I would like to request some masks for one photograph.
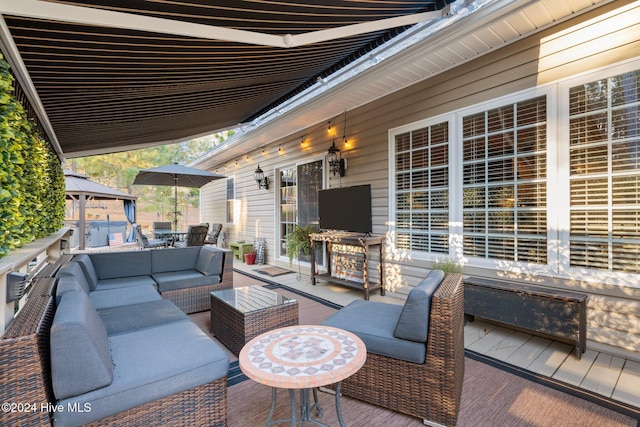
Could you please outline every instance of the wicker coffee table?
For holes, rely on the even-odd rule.
[[[234,354],[238,355],[243,346],[249,341],[260,334],[285,326],[298,325],[298,302],[261,286],[248,286],[239,288],[229,289],[211,292],[211,331],[215,337],[231,350]]]

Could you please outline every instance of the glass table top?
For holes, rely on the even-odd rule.
[[[231,306],[242,313],[246,313],[295,302],[296,300],[284,296],[261,286],[254,285],[251,286],[229,289],[211,292],[211,295]]]

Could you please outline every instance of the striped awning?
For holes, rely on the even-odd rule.
[[[235,0],[0,0],[0,10],[7,26],[2,25],[2,49],[21,85],[37,95],[34,106],[50,138],[66,157],[117,151],[179,141],[235,127],[258,117],[397,35],[413,23],[428,20],[450,0],[419,1],[415,0],[309,0],[303,1]]]

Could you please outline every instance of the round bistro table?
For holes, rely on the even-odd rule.
[[[270,410],[264,425],[265,427],[290,421],[292,426],[307,422],[320,426],[329,427],[310,416],[311,412],[316,408],[318,418],[322,418],[322,411],[317,398],[317,387],[336,384],[335,397],[336,411],[340,426],[344,427],[340,404],[340,385],[342,380],[352,375],[362,367],[366,360],[366,346],[356,335],[341,329],[327,326],[311,325],[298,325],[273,330],[258,336],[247,343],[242,349],[239,355],[239,366],[246,375],[255,381],[272,387],[272,398]],[[273,420],[277,388],[288,389],[291,407],[291,419]],[[297,415],[295,391],[300,389],[300,416]],[[310,392],[313,391],[314,403],[311,403]]]

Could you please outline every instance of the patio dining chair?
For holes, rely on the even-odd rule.
[[[158,239],[162,237],[161,235],[156,234],[156,231],[161,231],[159,230],[167,231],[171,231],[171,222],[167,221],[155,221],[154,223],[153,221],[153,226],[154,238]]]
[[[220,223],[215,223],[211,225],[211,231],[207,236],[204,242],[204,244],[212,245],[217,246],[217,242],[222,229],[222,224]]]
[[[208,232],[209,226],[208,224],[200,224],[196,225],[189,225],[188,227],[186,236],[184,241],[176,242],[174,243],[174,247],[203,246]]]
[[[132,224],[133,229],[136,240],[142,249],[156,248],[163,247],[167,247],[167,241],[162,239],[150,239],[142,232],[140,224]]]

